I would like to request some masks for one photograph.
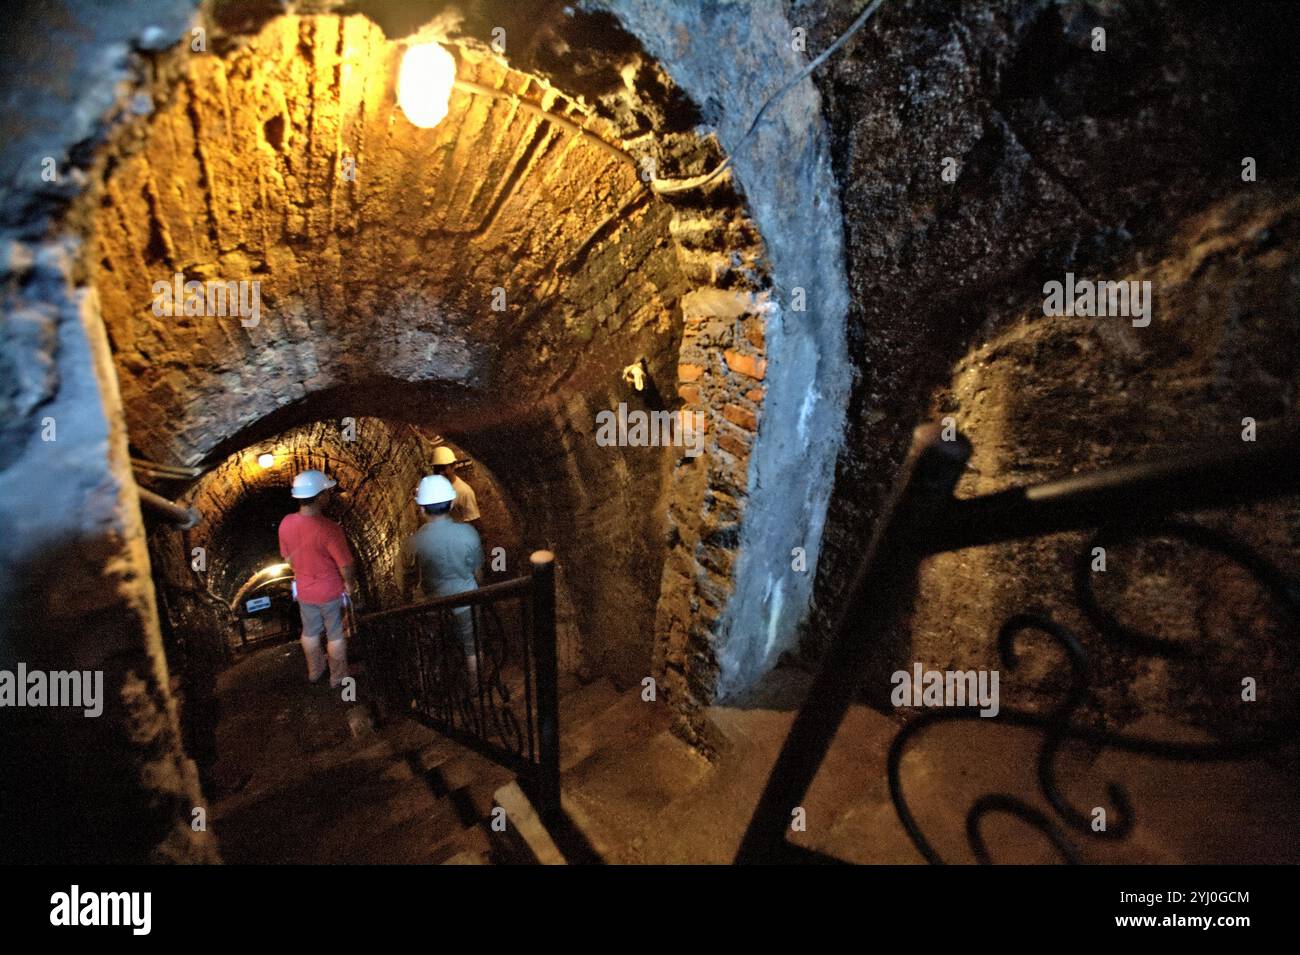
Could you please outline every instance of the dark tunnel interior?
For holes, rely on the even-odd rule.
[[[310,0],[146,0],[124,4],[19,3],[0,43],[0,434],[0,674],[74,672],[103,679],[102,717],[45,705],[3,710],[0,832],[18,832],[3,857],[17,862],[386,863],[852,861],[1146,864],[1295,863],[1300,857],[1296,755],[1300,518],[1294,462],[1300,394],[1300,85],[1292,49],[1300,6],[1142,0],[752,0]],[[280,552],[285,518],[315,513],[294,482],[317,470],[337,485],[317,501],[347,543],[355,576],[330,568],[328,601],[299,599],[306,575]],[[439,467],[472,489],[479,516],[416,499]]]

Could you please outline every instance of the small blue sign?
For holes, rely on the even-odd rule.
[[[246,608],[249,613],[253,613],[270,607],[271,603],[271,597],[266,596],[249,599],[246,603]]]

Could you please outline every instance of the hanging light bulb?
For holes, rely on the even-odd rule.
[[[449,52],[436,42],[408,47],[403,57],[398,76],[398,102],[407,119],[414,125],[421,128],[433,128],[446,116],[451,92],[455,77],[455,61]]]
[[[257,459],[258,463],[262,468],[267,469],[271,468],[275,462],[274,454],[267,452],[259,455]]]

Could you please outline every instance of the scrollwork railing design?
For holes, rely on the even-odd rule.
[[[1300,492],[1300,429],[1245,449],[1105,470],[1091,475],[961,501],[951,495],[971,450],[963,436],[944,442],[937,426],[919,427],[907,461],[857,572],[822,666],[784,744],[739,849],[737,863],[841,861],[786,842],[791,808],[801,803],[851,703],[867,663],[912,593],[921,561],[937,553],[1073,530],[1092,530],[1073,567],[1074,598],[1084,618],[1106,644],[1143,656],[1185,660],[1197,657],[1198,645],[1136,630],[1105,608],[1095,592],[1091,562],[1096,548],[1154,538],[1174,538],[1217,553],[1243,568],[1281,608],[1293,633],[1300,632],[1300,581],[1288,577],[1250,546],[1228,534],[1173,514],[1207,509]],[[1041,610],[1012,615],[996,635],[997,652],[1004,670],[1014,675],[1022,661],[1018,638],[1029,632],[1045,635],[1069,661],[1069,687],[1044,714],[1001,706],[995,721],[1041,732],[1035,767],[1038,788],[1050,814],[1015,793],[997,792],[977,796],[966,813],[965,837],[977,862],[992,862],[982,825],[992,814],[1010,815],[1040,834],[1067,864],[1085,861],[1073,835],[1114,842],[1133,832],[1136,810],[1126,788],[1118,782],[1106,783],[1106,826],[1100,829],[1066,797],[1056,766],[1063,747],[1072,742],[1179,762],[1242,761],[1298,741],[1300,699],[1292,701],[1286,718],[1242,738],[1192,744],[1116,733],[1082,724],[1077,715],[1089,700],[1090,657],[1077,634]],[[908,721],[895,735],[887,756],[888,789],[897,817],[910,840],[927,863],[945,862],[912,811],[903,788],[902,758],[916,738],[938,724],[984,719],[972,708],[929,710]]]
[[[471,591],[359,617],[358,626],[378,704],[385,713],[404,714],[425,723],[515,771],[537,800],[539,812],[550,813],[558,806],[559,785],[557,668],[555,638],[553,557],[547,552],[536,552],[531,575]],[[465,643],[466,636],[472,637],[472,654]]]

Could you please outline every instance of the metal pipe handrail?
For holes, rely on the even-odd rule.
[[[192,507],[188,508],[167,499],[146,488],[136,485],[140,501],[179,525],[183,529],[190,529],[197,525],[201,519],[199,512]]]
[[[965,499],[950,498],[943,507],[931,511],[913,527],[917,545],[925,553],[936,553],[1053,533],[1094,528],[1104,524],[1147,519],[1175,512],[1227,506],[1300,490],[1300,427],[1292,427],[1283,433],[1233,451],[1218,450],[1172,458],[1115,466],[1084,474]]]
[[[357,615],[358,622],[376,622],[406,614],[414,614],[426,611],[447,608],[478,605],[488,603],[497,598],[521,594],[529,589],[533,577],[526,576],[487,585],[476,589],[448,596],[439,597],[386,610]]]
[[[181,479],[188,479],[198,477],[203,473],[202,469],[193,467],[162,464],[132,457],[130,463],[133,469],[162,477]]]
[[[1300,428],[1290,425],[1277,437],[1243,448],[1120,467],[963,500],[952,497],[972,448],[963,436],[944,441],[942,429],[933,424],[920,426],[836,615],[827,652],[770,772],[735,858],[740,863],[789,861],[792,847],[785,840],[791,808],[800,805],[824,760],[872,658],[886,643],[889,631],[914,597],[920,566],[927,557],[940,552],[1070,530],[1101,529],[1103,534],[1135,531],[1179,536],[1234,558],[1271,591],[1300,607],[1300,592],[1236,542],[1201,525],[1169,519],[1174,512],[1203,510],[1300,490]],[[1076,681],[1068,704],[1048,719],[1033,717],[1049,729],[1040,758],[1040,782],[1044,795],[1069,825],[1089,831],[1089,820],[1070,808],[1051,770],[1051,756],[1062,739],[1084,737],[1069,719],[1086,692],[1086,653],[1071,632],[1037,613],[1012,616],[998,634],[1000,652],[1007,667],[1015,664],[1010,639],[1025,627],[1043,630],[1074,656]],[[1085,559],[1076,565],[1076,588],[1084,615],[1108,641],[1168,657],[1181,647],[1124,627],[1094,604]],[[906,808],[897,767],[909,733],[940,719],[968,718],[967,713],[941,711],[914,720],[895,740],[890,753],[890,795],[902,824],[925,859],[941,861]],[[1252,751],[1295,736],[1293,731],[1199,749],[1172,749],[1159,741],[1105,735],[1104,744],[1175,758],[1234,758],[1244,746]],[[1052,824],[1017,797],[999,804],[987,797],[978,811],[1010,811],[1049,836],[1068,860],[1072,857]],[[974,807],[975,853],[984,862]],[[1032,719],[1004,708],[1008,722]],[[1110,838],[1122,837],[1124,825],[1115,825]]]

